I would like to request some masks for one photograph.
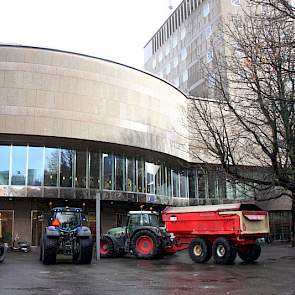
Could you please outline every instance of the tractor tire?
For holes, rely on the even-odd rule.
[[[211,244],[207,239],[203,238],[197,238],[191,241],[188,249],[190,258],[195,262],[198,263],[204,263],[208,261],[211,258],[212,254],[212,248]]]
[[[100,257],[103,258],[113,258],[117,256],[117,254],[115,250],[115,246],[113,242],[109,237],[103,236],[100,240]]]
[[[134,235],[131,240],[131,248],[132,252],[137,258],[142,259],[152,259],[160,257],[162,253],[161,240],[156,234],[148,230],[141,230],[134,234]]]
[[[43,264],[47,265],[54,264],[56,263],[56,259],[58,244],[58,239],[53,238],[49,238],[45,236],[44,236],[42,240],[42,245],[40,248],[42,249],[42,253],[40,254]]]
[[[260,245],[256,244],[255,244],[248,246],[247,248],[239,249],[238,250],[238,254],[241,259],[246,262],[253,262],[258,259],[261,253],[261,249]]]
[[[6,253],[6,249],[4,245],[0,245],[0,263],[2,263],[4,261]]]
[[[93,253],[93,243],[92,238],[88,237],[90,238],[80,238],[78,242],[78,249],[79,253],[77,259],[76,258],[77,263],[82,264],[90,264],[92,259]]]
[[[233,263],[235,259],[237,254],[237,250],[235,246],[232,241],[226,238],[222,237],[216,239],[213,243],[213,256],[215,263],[220,264],[231,264]]]

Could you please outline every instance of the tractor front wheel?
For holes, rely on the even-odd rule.
[[[236,258],[237,252],[236,248],[232,241],[224,237],[221,237],[216,239],[213,243],[213,253],[214,261],[218,264],[232,264]]]
[[[212,254],[212,247],[210,243],[207,239],[201,238],[197,238],[193,240],[192,241],[189,246],[189,254],[191,258],[194,262],[200,263],[204,263],[208,261],[211,258]]]
[[[100,240],[100,257],[103,258],[111,258],[116,257],[115,248],[113,241],[108,237],[107,236],[103,236]]]
[[[261,253],[261,249],[260,245],[256,244],[254,244],[249,246],[248,246],[245,248],[238,249],[238,254],[241,259],[246,262],[253,262],[258,259]]]
[[[146,230],[141,230],[134,234],[132,238],[131,243],[131,248],[132,252],[137,258],[146,259],[152,259],[157,257],[161,255],[161,241],[159,237],[154,233],[150,231]]]

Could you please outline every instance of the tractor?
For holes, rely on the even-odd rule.
[[[4,261],[6,253],[6,247],[4,243],[0,242],[0,263],[2,263]]]
[[[73,261],[80,264],[90,264],[92,259],[93,247],[93,243],[90,228],[84,225],[86,220],[81,208],[61,207],[57,207],[52,209],[48,222],[48,226],[44,230],[40,244],[40,261],[47,265],[56,263],[56,258],[57,254],[72,256]]]
[[[101,237],[100,244],[100,256],[103,258],[121,257],[128,253],[132,254],[141,259],[151,259],[160,257],[166,254],[172,254],[177,252],[173,250],[173,234],[168,234],[163,226],[160,225],[160,218],[158,212],[148,211],[129,211],[127,218],[127,222],[126,226],[113,228],[109,230],[106,234]]]

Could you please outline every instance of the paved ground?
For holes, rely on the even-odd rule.
[[[127,294],[167,294],[172,295],[181,294],[249,294],[253,295],[260,294],[266,295],[273,294],[282,294],[287,295],[295,294],[295,250],[287,245],[263,246],[263,252],[258,262],[254,264],[244,264],[238,258],[234,265],[226,266],[216,265],[211,261],[206,264],[195,264],[190,260],[186,251],[163,259],[151,261],[137,260],[133,258],[108,259],[86,266],[75,265],[64,259],[60,259],[57,265],[45,266],[38,261],[38,253],[25,254],[21,253],[9,253],[5,262],[0,265],[0,295],[41,295],[54,294],[58,295]]]

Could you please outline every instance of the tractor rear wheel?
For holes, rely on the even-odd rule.
[[[200,263],[204,263],[208,261],[211,258],[212,254],[212,247],[210,243],[207,239],[201,238],[197,238],[193,240],[192,241],[189,246],[188,251],[189,249],[189,254],[191,258],[194,262]]]
[[[58,244],[58,239],[54,238],[49,238],[46,236],[44,236],[42,240],[42,245],[39,249],[43,252],[40,255],[41,261],[42,259],[43,264],[47,265],[56,263],[56,259]]]
[[[90,237],[88,238],[80,238],[78,241],[78,253],[77,262],[80,264],[90,264],[92,259],[93,249],[93,245],[92,238]]]
[[[216,239],[213,243],[213,253],[214,261],[218,264],[232,264],[236,258],[237,252],[236,248],[232,241],[224,237],[221,237]]]
[[[109,237],[105,236],[103,236],[100,240],[100,257],[103,258],[111,258],[116,257],[115,247],[113,242]]]
[[[0,263],[2,263],[4,261],[5,257],[5,255],[6,249],[4,245],[0,245]]]
[[[159,237],[154,233],[152,231],[146,230],[141,230],[134,234],[134,235],[131,240],[131,249],[133,253],[137,258],[146,259],[152,259],[160,256],[162,252],[161,241]]]
[[[260,245],[256,244],[252,244],[254,245],[250,245],[245,248],[238,249],[238,254],[241,259],[246,262],[253,262],[258,259],[261,253],[261,249]]]

